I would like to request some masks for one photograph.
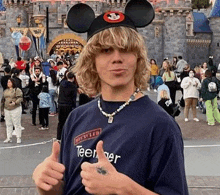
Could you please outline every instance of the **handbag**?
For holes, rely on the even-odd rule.
[[[179,105],[175,105],[177,106],[173,106],[173,112],[172,116],[174,117],[179,116],[181,112],[179,108]]]

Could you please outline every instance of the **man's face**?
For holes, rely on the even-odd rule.
[[[122,50],[115,49],[111,47],[109,48],[105,48],[101,50],[101,53],[96,56],[95,61],[97,71],[99,76],[101,80],[101,86],[104,87],[108,87],[113,88],[122,87],[130,85],[130,86],[134,86],[134,75],[136,70],[137,64],[137,58],[135,54],[135,53]]]
[[[38,76],[39,76],[41,72],[40,69],[35,69],[35,75]]]

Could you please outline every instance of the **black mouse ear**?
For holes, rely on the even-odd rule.
[[[95,18],[95,14],[93,10],[90,6],[87,5],[82,3],[77,3],[79,4],[74,5],[69,11],[67,15],[67,19],[66,21],[68,26],[71,30],[79,33],[83,33],[88,31],[90,27],[90,26]]]
[[[128,2],[125,8],[125,14],[133,21],[135,26],[138,27],[144,27],[150,24],[153,20],[155,16],[155,12],[153,6],[146,0],[132,0]]]

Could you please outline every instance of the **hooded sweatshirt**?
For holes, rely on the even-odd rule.
[[[76,106],[77,89],[77,87],[74,83],[67,80],[63,79],[60,84],[59,94],[58,101],[59,106],[71,106],[75,108]]]

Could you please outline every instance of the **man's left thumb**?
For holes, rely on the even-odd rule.
[[[103,141],[99,141],[96,146],[96,150],[98,157],[98,161],[104,161],[108,160],[105,155],[103,148]]]

